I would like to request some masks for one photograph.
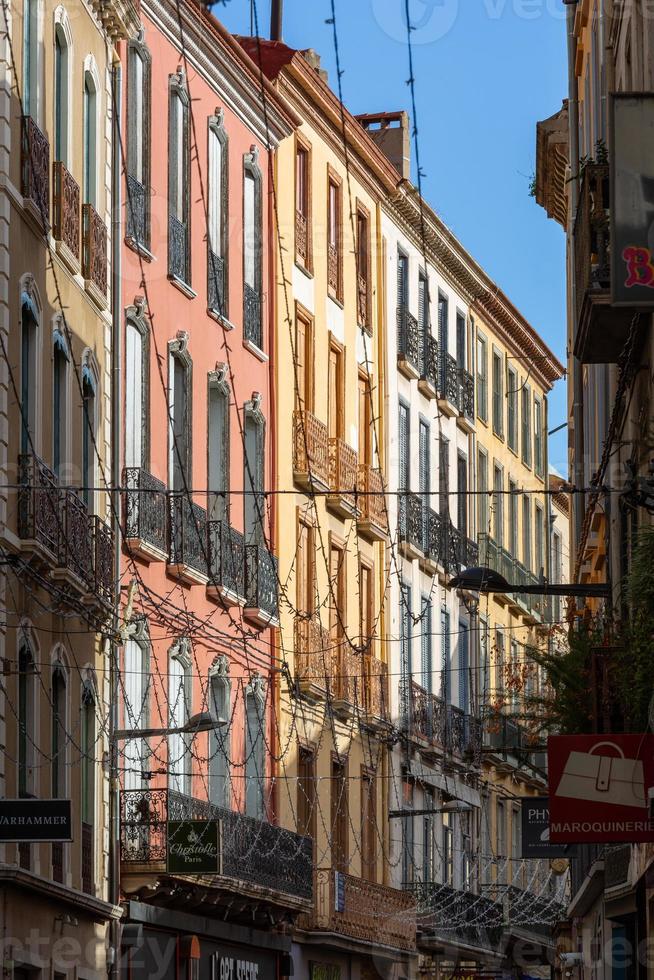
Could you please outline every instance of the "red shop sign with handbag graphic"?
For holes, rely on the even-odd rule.
[[[654,734],[604,735],[552,736],[548,737],[548,766],[550,813],[550,840],[555,843],[654,842],[654,822],[649,819],[648,789],[654,786]]]

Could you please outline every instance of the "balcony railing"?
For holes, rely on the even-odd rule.
[[[422,551],[424,543],[423,522],[424,512],[421,498],[417,495],[409,492],[403,492],[398,497],[398,533],[400,547],[406,551],[409,557],[417,557]]]
[[[329,631],[324,628],[317,616],[309,617],[297,615],[294,622],[294,645],[296,678],[301,692],[311,696],[325,696],[329,684],[331,659],[330,638]]]
[[[308,262],[308,224],[306,215],[296,209],[295,226],[295,244],[296,256],[305,268],[307,268]]]
[[[300,924],[305,929],[333,933],[376,947],[383,946],[412,952],[416,947],[416,932],[415,899],[409,892],[369,881],[328,868],[321,868],[316,871],[315,906],[312,913],[302,917]],[[339,900],[337,912],[337,895]]]
[[[48,226],[49,218],[49,180],[50,166],[49,143],[46,137],[41,131],[31,116],[23,116],[21,128],[21,193],[35,208],[41,222]]]
[[[262,312],[260,292],[246,282],[243,287],[244,289],[244,339],[260,350],[264,349],[263,348]]]
[[[430,508],[425,508],[423,516],[423,549],[426,560],[435,566],[446,568],[444,532],[444,523],[440,514]]]
[[[435,338],[431,334],[427,334],[422,337],[421,350],[421,365],[419,386],[422,392],[428,397],[435,397],[438,391],[439,363],[438,348],[438,344]]]
[[[339,254],[336,246],[332,243],[328,243],[327,256],[327,266],[328,288],[329,292],[338,298],[340,290]]]
[[[127,198],[126,202],[127,224],[127,238],[139,245],[147,247],[148,243],[148,193],[146,188],[136,177],[127,173]]]
[[[478,948],[494,950],[500,945],[503,921],[503,907],[489,898],[465,891],[460,891],[447,885],[429,882],[419,882],[408,885],[416,899],[418,923],[424,939],[434,937],[453,944],[461,943]]]
[[[470,755],[477,760],[481,754],[483,731],[481,720],[472,715],[465,713],[463,709],[448,704],[446,714],[446,726],[445,741],[447,750],[453,754],[459,756]]]
[[[369,720],[387,721],[389,717],[388,680],[387,665],[378,658],[370,655],[364,655],[364,708]]]
[[[208,263],[207,304],[209,310],[223,317],[227,317],[226,265],[225,259],[209,249],[208,254]]]
[[[127,490],[124,500],[124,522],[126,543],[132,552],[148,560],[165,560],[167,552],[167,524],[168,518],[166,485],[142,468],[129,467],[124,469],[124,484]]]
[[[168,821],[201,820],[215,821],[219,824],[220,858],[221,875],[203,877],[203,885],[220,888],[224,879],[240,882],[309,903],[313,894],[312,869],[313,840],[285,829],[166,789],[123,790],[120,801],[121,839],[121,860],[123,873],[159,874],[166,869]]]
[[[357,280],[357,313],[359,326],[369,327],[369,285],[366,277],[358,273]]]
[[[208,579],[207,544],[207,525],[206,510],[188,499],[185,494],[170,494],[169,499],[169,566],[182,578],[192,582],[206,583]]]
[[[296,410],[293,414],[293,457],[294,479],[300,486],[311,488],[315,486],[326,490],[329,486],[330,472],[329,443],[327,426],[307,410]]]
[[[439,399],[450,404],[456,411],[460,411],[460,392],[457,362],[454,357],[445,351],[441,351],[439,358]]]
[[[33,541],[48,552],[53,558],[58,555],[60,534],[59,498],[60,492],[55,475],[40,458],[33,454],[19,455],[19,479],[21,486],[19,493],[18,522],[19,535],[21,539]]]
[[[356,451],[349,446],[343,439],[334,437],[329,439],[329,494],[327,498],[327,503],[330,508],[341,516],[345,517],[352,516],[356,513],[356,492],[358,481],[358,457]]]
[[[367,464],[359,464],[358,471],[358,530],[361,535],[372,540],[385,540],[388,533],[388,517],[381,471],[373,468]]]
[[[556,925],[565,918],[565,906],[553,898],[537,895],[530,891],[510,884],[507,889],[507,900],[508,926],[509,930],[517,929],[521,932],[530,932],[549,940],[553,944],[553,930]]]
[[[331,669],[330,688],[334,699],[335,707],[341,710],[352,710],[354,706],[363,704],[363,666],[361,654],[353,649],[348,641],[344,638],[336,639],[332,634],[331,641]]]
[[[115,593],[114,550],[114,537],[110,526],[97,516],[90,517],[92,537],[93,562],[95,589],[96,595],[109,604],[113,601]]]
[[[80,258],[80,187],[61,161],[53,163],[53,234],[55,239],[65,245],[76,260]]]
[[[245,609],[262,625],[278,622],[279,613],[278,584],[278,559],[266,548],[258,544],[246,545],[245,554],[245,592],[246,598]]]
[[[207,526],[208,532],[209,568],[210,574],[209,589],[217,592],[223,600],[229,604],[241,604],[245,599],[246,594],[245,579],[245,546],[243,534],[224,521],[210,521]]]
[[[397,311],[397,349],[398,369],[411,378],[419,377],[421,371],[421,344],[419,328],[417,320],[405,306],[398,306]]]
[[[74,574],[80,582],[90,585],[93,581],[93,549],[91,529],[87,507],[83,500],[73,490],[60,490],[61,535],[59,553],[59,565]]]
[[[413,734],[435,745],[443,747],[445,742],[445,734],[446,720],[445,707],[441,698],[429,692],[412,680],[411,685],[411,730]]]
[[[479,533],[478,538],[479,560],[480,565],[491,569],[498,572],[510,583],[512,582],[514,573],[514,560],[507,550],[500,546],[491,536],[486,533]]]
[[[485,720],[484,729],[484,741],[487,746],[504,757],[511,756],[515,758],[520,758],[524,755],[527,748],[524,732],[519,724],[509,716],[493,711]]]
[[[459,409],[463,416],[470,422],[474,422],[474,380],[471,374],[463,367],[458,367],[459,383],[459,398],[458,403]]]
[[[184,284],[190,285],[188,227],[186,223],[181,221],[173,214],[169,214],[168,225],[168,275]]]
[[[90,204],[84,204],[82,211],[82,277],[95,286],[103,298],[107,296],[107,231],[105,224],[95,210]]]

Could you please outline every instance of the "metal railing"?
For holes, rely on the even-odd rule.
[[[127,198],[126,202],[127,220],[127,237],[136,243],[148,247],[148,196],[146,187],[135,177],[127,173]]]
[[[260,609],[273,619],[277,619],[279,614],[278,583],[278,559],[266,548],[258,544],[253,544],[245,546],[245,587],[246,607]]]
[[[170,493],[169,498],[169,564],[176,566],[185,566],[205,576],[208,576],[207,549],[207,518],[205,509],[193,502],[184,494]]]
[[[56,240],[62,242],[71,252],[75,259],[79,260],[80,252],[80,190],[79,186],[62,162],[58,161],[53,164],[53,235]]]
[[[397,311],[397,356],[399,362],[407,362],[419,374],[421,367],[421,346],[419,329],[417,320],[405,306],[398,306]]]
[[[308,226],[307,217],[300,211],[296,209],[295,222],[295,241],[296,257],[299,258],[305,268],[307,267],[308,259]]]
[[[238,598],[245,598],[246,594],[245,579],[245,544],[243,534],[224,521],[209,521],[207,525],[208,531],[208,546],[209,556],[210,586],[223,589]]]
[[[259,350],[263,350],[262,309],[260,292],[247,283],[244,283],[243,287],[244,291],[244,339],[256,346]]]
[[[33,454],[25,454],[18,457],[19,481],[21,485],[18,497],[18,532],[21,539],[35,540],[54,556],[58,556],[60,532],[59,501],[60,490],[55,475],[39,457]]]
[[[456,889],[451,886],[429,881],[411,883],[404,886],[414,894],[417,905],[417,916],[420,929],[423,934],[441,937],[451,943],[461,942],[481,949],[495,949],[500,945],[503,922],[503,906],[482,895]]]
[[[383,483],[381,471],[372,467],[368,464],[363,463],[358,465],[358,481],[357,488],[360,495],[358,499],[359,515],[359,521],[368,523],[376,528],[382,535],[386,535],[388,531],[388,517],[383,488]]]
[[[608,290],[610,286],[609,164],[588,164],[585,168],[581,184],[578,207],[574,227],[574,238],[577,326],[580,321],[587,292]]]
[[[421,346],[421,371],[420,369],[421,380],[425,381],[435,392],[438,390],[439,366],[438,344],[435,338],[429,334],[423,335]]]
[[[309,482],[317,480],[325,486],[329,486],[329,442],[327,426],[311,413],[305,410],[295,410],[293,414],[293,464],[296,477],[301,477]]]
[[[329,439],[329,478],[330,494],[339,498],[347,508],[354,512],[356,505],[356,492],[358,481],[358,457],[356,451],[340,438],[334,437]]]
[[[296,676],[298,682],[303,685],[326,691],[329,684],[331,657],[329,631],[323,627],[318,616],[309,616],[296,615],[294,622],[294,645]]]
[[[22,116],[21,121],[21,192],[24,197],[33,203],[38,212],[40,219],[45,219],[46,228],[49,220],[49,180],[50,164],[49,143],[46,136],[41,132],[34,119],[30,116]]]
[[[96,287],[104,297],[107,293],[107,227],[91,204],[83,204],[82,215],[82,276]]]
[[[474,380],[471,374],[463,367],[458,367],[459,385],[459,395],[458,404],[460,412],[470,421],[474,421],[475,406],[474,385]]]
[[[227,306],[226,274],[226,266],[225,259],[208,248],[208,268],[207,301],[208,309],[222,316],[226,316]]]
[[[174,214],[169,214],[168,221],[168,275],[177,279],[184,283],[189,285],[190,275],[188,228],[187,223],[180,221]]]
[[[126,467],[123,476],[126,493],[124,499],[124,519],[125,537],[129,540],[145,542],[164,555],[167,550],[167,490],[165,484],[153,476],[144,468]]]
[[[424,544],[423,520],[424,516],[422,501],[418,495],[407,491],[401,493],[398,497],[398,533],[400,544],[405,543],[421,552]]]
[[[454,357],[445,351],[441,351],[439,355],[439,379],[438,392],[441,399],[445,400],[460,410],[460,392],[457,362]]]

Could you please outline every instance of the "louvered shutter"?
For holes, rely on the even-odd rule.
[[[469,710],[469,635],[467,625],[461,622],[460,626],[458,647],[459,645],[458,681],[459,693],[458,697],[459,701],[459,707],[468,714]]]
[[[431,653],[432,649],[432,626],[431,603],[427,597],[423,597],[422,609],[421,658],[421,683],[424,689],[430,694],[432,690],[432,657]]]
[[[408,491],[410,486],[410,468],[409,445],[410,434],[409,431],[409,415],[407,406],[400,404],[399,409],[399,487],[400,491]]]
[[[451,704],[451,662],[450,639],[450,616],[448,610],[442,609],[441,626],[442,662],[442,681],[443,697],[446,704]]]
[[[443,356],[448,350],[448,299],[444,296],[439,294],[438,313],[438,326],[439,334],[438,338],[439,346],[439,350]]]
[[[399,252],[397,264],[397,307],[404,308],[407,303],[407,257]]]
[[[467,460],[462,456],[458,456],[457,463],[457,525],[458,529],[463,536],[467,537]]]
[[[426,277],[421,274],[419,278],[419,293],[418,302],[419,302],[418,311],[420,336],[423,338],[427,335],[429,327],[428,321],[427,298],[428,294]]]
[[[441,435],[439,446],[439,509],[442,517],[449,517],[449,480],[448,476],[449,458],[449,443],[447,439]]]

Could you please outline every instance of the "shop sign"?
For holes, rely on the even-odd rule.
[[[523,858],[541,858],[550,859],[570,856],[570,846],[551,843],[550,838],[550,822],[549,797],[521,797],[522,832],[521,837]]]
[[[261,955],[254,949],[229,947],[220,949],[211,954],[211,980],[276,980],[276,961],[274,957]]]
[[[189,874],[215,874],[220,872],[219,829],[218,821],[204,821],[191,820],[187,821],[167,821],[167,869],[168,873]]]
[[[60,799],[45,800],[27,799],[0,800],[0,843],[11,842],[65,842],[73,840],[71,810],[71,801]]]
[[[338,964],[315,962],[310,962],[309,966],[310,970],[310,980],[340,980],[341,973],[341,969]]]
[[[550,840],[555,843],[654,842],[654,823],[649,818],[648,791],[654,784],[654,735],[648,734],[610,735],[550,736],[548,740],[548,756],[550,819]]]

